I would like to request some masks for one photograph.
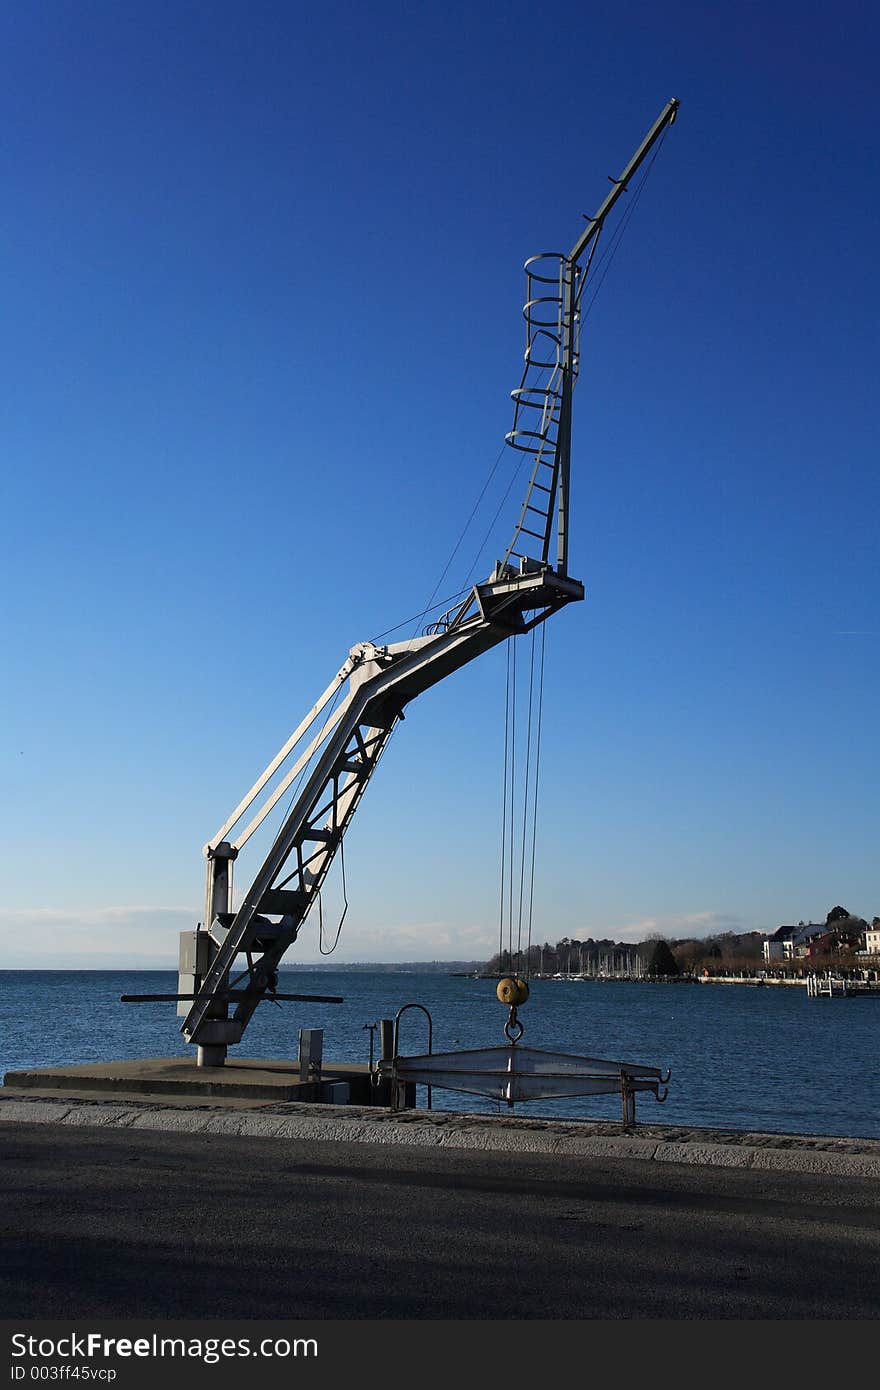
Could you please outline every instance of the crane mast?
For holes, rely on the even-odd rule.
[[[526,344],[522,382],[513,392],[514,421],[506,443],[528,456],[529,473],[525,496],[510,545],[485,582],[474,585],[466,598],[413,640],[383,645],[366,642],[356,645],[329,686],[240,803],[203,849],[207,862],[204,929],[181,934],[179,1013],[185,1018],[180,1031],[197,1047],[200,1066],[222,1066],[229,1045],[238,1044],[258,1004],[275,992],[278,966],[313,906],[369,780],[406,706],[418,695],[511,636],[531,630],[565,605],[585,597],[582,583],[568,574],[569,492],[573,389],[578,375],[581,298],[605,219],[654,145],[675,118],[679,102],[670,100],[569,253],[543,253],[527,261]],[[282,825],[236,911],[232,907],[233,864],[244,845],[291,787],[295,788]],[[250,821],[240,825],[256,802]],[[555,565],[550,558],[555,536]]]

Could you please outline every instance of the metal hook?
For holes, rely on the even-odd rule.
[[[507,1021],[504,1026],[504,1034],[513,1046],[522,1038],[524,1031],[524,1026],[518,1019],[516,1005],[512,1005],[510,1009]]]

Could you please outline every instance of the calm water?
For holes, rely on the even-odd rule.
[[[672,1068],[669,1099],[660,1107],[650,1095],[638,1098],[637,1115],[644,1122],[880,1138],[880,1071],[873,1064],[880,1017],[880,998],[808,999],[804,989],[533,980],[531,998],[520,1014],[526,1030],[523,1041],[531,1046]],[[187,1053],[172,1004],[122,1005],[122,993],[174,992],[177,975],[171,972],[12,972],[0,972],[0,1072],[28,1067]],[[343,1006],[292,1003],[261,1006],[249,1027],[241,1054],[269,1058],[295,1057],[299,1027],[324,1028],[326,1059],[367,1062],[370,1038],[364,1027],[414,1001],[426,1005],[433,1017],[435,1051],[502,1044],[506,1012],[495,998],[493,983],[438,975],[311,971],[306,968],[282,972],[282,990],[344,996]],[[619,1119],[619,1101],[611,1096],[540,1102],[516,1107],[522,1115],[572,1115]],[[401,1023],[401,1052],[427,1051],[425,1016],[413,1011]],[[435,1090],[434,1108],[496,1111],[496,1102]]]

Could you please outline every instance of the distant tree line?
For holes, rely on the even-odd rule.
[[[703,938],[665,939],[655,935],[637,944],[589,937],[585,939],[564,937],[554,944],[532,945],[528,950],[496,953],[484,967],[491,974],[521,973],[531,975],[592,974],[605,967],[608,972],[635,973],[656,977],[673,977],[681,975],[748,973],[764,967],[764,932],[753,931],[744,933],[722,932]],[[855,962],[855,952],[864,948],[868,922],[837,904],[825,917],[827,932],[823,949],[844,963]],[[815,968],[815,960],[795,960],[786,962],[773,961],[773,969],[789,969],[796,973]],[[871,926],[880,928],[880,916],[874,916]]]
[[[661,937],[654,937],[641,943],[619,942],[610,938],[596,939],[591,937],[584,939],[564,937],[554,945],[548,942],[518,952],[505,950],[494,955],[486,964],[486,973],[493,974],[519,973],[532,975],[589,974],[603,969],[610,973],[627,973],[658,976],[674,976],[681,973],[681,968],[669,944]]]

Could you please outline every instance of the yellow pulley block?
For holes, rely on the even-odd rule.
[[[527,982],[519,976],[507,977],[500,980],[497,986],[496,992],[498,1000],[506,1005],[516,1007],[525,1003],[529,996],[529,990]]]

